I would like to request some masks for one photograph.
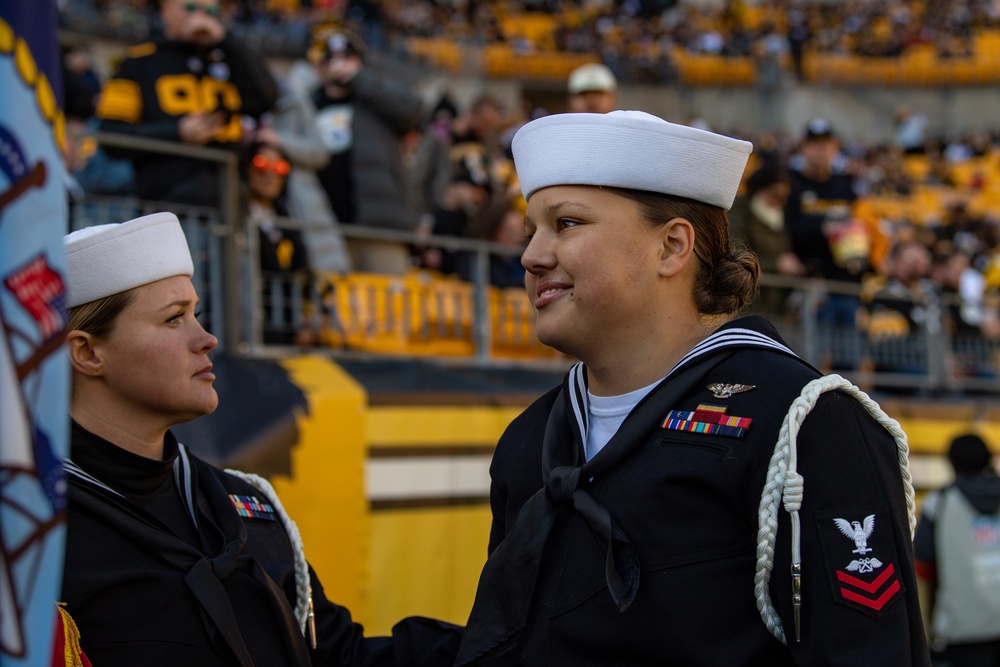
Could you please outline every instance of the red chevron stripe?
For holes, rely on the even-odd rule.
[[[895,580],[892,584],[882,595],[875,599],[870,599],[852,591],[841,588],[841,593],[845,599],[871,608],[878,611],[901,589],[899,581]]]
[[[836,573],[837,578],[843,583],[859,588],[869,593],[875,593],[888,579],[894,572],[894,566],[891,562],[882,574],[870,583],[869,583],[838,570]]]

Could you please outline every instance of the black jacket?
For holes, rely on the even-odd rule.
[[[861,272],[868,268],[867,264],[861,267],[853,266],[849,268],[838,264],[831,249],[831,234],[835,233],[837,227],[850,220],[853,204],[857,197],[854,191],[852,177],[845,173],[835,172],[825,181],[815,181],[794,168],[791,172],[791,189],[785,209],[785,227],[791,239],[793,250],[813,276],[833,280],[857,282],[861,277]]]
[[[177,124],[181,117],[192,113],[224,111],[229,117],[228,124],[208,147],[238,149],[242,136],[242,116],[258,117],[273,106],[277,98],[277,86],[262,60],[249,52],[231,36],[227,36],[216,48],[205,48],[186,42],[168,41],[152,42],[134,47],[102,92],[97,111],[101,130],[160,140],[181,142]],[[136,196],[145,199],[204,205],[218,204],[218,163],[128,149],[107,147],[109,155],[132,158],[136,172]]]
[[[67,463],[69,490],[67,533],[62,600],[80,629],[82,647],[94,664],[104,667],[175,667],[179,665],[262,667],[325,665],[450,665],[459,630],[428,619],[410,618],[395,627],[393,638],[364,638],[362,626],[352,622],[349,611],[328,601],[314,572],[309,570],[315,608],[317,648],[311,651],[292,613],[296,599],[293,553],[285,528],[268,510],[238,513],[234,502],[253,499],[265,506],[269,500],[249,484],[192,456],[168,433],[165,461],[152,461],[127,452],[73,424],[71,447],[72,461]]]

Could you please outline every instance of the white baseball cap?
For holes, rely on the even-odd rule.
[[[607,66],[597,63],[588,63],[577,68],[569,75],[567,87],[568,93],[572,95],[593,91],[602,92],[614,92],[617,88],[617,81],[615,76]]]

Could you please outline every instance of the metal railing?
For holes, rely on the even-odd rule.
[[[962,305],[957,295],[928,289],[914,296],[892,296],[880,291],[877,296],[883,307],[896,308],[902,320],[912,311],[918,315],[905,331],[881,334],[865,322],[870,313],[871,294],[862,285],[834,281],[793,279],[772,275],[762,275],[760,286],[790,290],[790,300],[797,305],[792,315],[772,319],[776,327],[802,357],[824,371],[840,373],[862,386],[919,395],[942,395],[974,392],[990,394],[1000,393],[1000,341],[986,338],[975,330],[957,329],[951,315]],[[832,294],[857,299],[857,321],[852,324],[824,322],[821,316],[823,304]]]
[[[468,355],[475,361],[486,363],[499,361],[491,353],[498,324],[490,300],[489,264],[491,256],[517,256],[520,250],[498,243],[446,236],[418,236],[412,232],[339,224],[335,229],[346,238],[440,248],[452,252],[465,253],[469,261],[469,280],[462,284],[431,272],[406,276],[389,276],[354,273],[349,277],[316,271],[290,276],[262,275],[257,265],[248,259],[242,273],[246,276],[243,300],[249,305],[244,313],[244,335],[238,344],[239,351],[266,355],[265,325],[291,333],[306,325],[309,318],[323,320],[334,333],[340,332],[342,340],[330,345],[342,352],[364,352],[365,345],[351,345],[348,341],[348,322],[364,320],[372,338],[382,334],[395,335],[404,341],[395,348],[398,353],[417,353],[420,345],[406,346],[404,342],[431,336],[430,327],[436,326],[438,340],[467,341]],[[248,219],[241,234],[245,241],[244,258],[256,257],[258,252],[258,224]],[[285,218],[275,222],[277,226],[304,231],[331,231],[333,226]],[[330,290],[355,291],[352,305],[339,304]],[[432,309],[436,311],[450,311],[450,335],[443,329],[449,326],[441,317],[431,321],[425,312]],[[421,285],[428,286],[423,297],[408,294]],[[457,287],[463,294],[447,294],[449,285]],[[280,313],[288,313],[291,319],[282,322]],[[359,316],[356,311],[363,307],[368,311]],[[367,305],[361,307],[355,302],[364,299]]]
[[[347,225],[336,227],[344,237],[436,247],[466,254],[470,271],[466,282],[425,272],[406,276],[306,273],[264,276],[257,263],[259,229],[242,215],[235,153],[221,150],[197,149],[170,143],[99,134],[101,144],[197,157],[217,163],[223,178],[219,209],[140,201],[131,198],[86,196],[71,208],[73,228],[121,220],[157,210],[173,210],[182,221],[195,261],[195,286],[202,298],[203,321],[229,352],[261,356],[288,354],[294,345],[265,343],[265,329],[291,332],[318,325],[321,335],[310,343],[334,356],[351,358],[391,355],[441,357],[453,364],[565,366],[569,360],[538,343],[533,336],[531,308],[523,291],[498,289],[489,286],[490,257],[518,255],[518,250],[500,244],[453,237],[418,237],[414,233]],[[971,392],[1000,395],[1000,344],[973,333],[954,333],[946,318],[955,298],[929,293],[917,298],[924,315],[915,328],[901,336],[875,340],[853,322],[828,324],[821,318],[822,305],[831,295],[862,296],[858,284],[762,276],[762,288],[785,289],[796,308],[771,320],[795,352],[821,370],[841,373],[864,388],[929,395],[944,395]],[[283,219],[281,225],[306,231],[334,229],[331,225]]]

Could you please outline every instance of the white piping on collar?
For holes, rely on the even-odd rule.
[[[178,454],[173,464],[173,473],[176,485],[184,505],[195,526],[198,526],[194,500],[194,494],[192,468],[186,447],[178,441]],[[117,491],[98,478],[87,472],[69,458],[64,458],[64,468],[67,474],[76,478],[85,484],[96,487],[120,497],[125,498],[123,494]]]
[[[76,478],[90,485],[95,486],[116,495],[120,497],[124,496],[107,485],[97,478],[85,471],[69,458],[64,458],[64,468],[67,474]]]
[[[763,333],[744,328],[730,328],[715,332],[696,345],[676,363],[666,375],[665,380],[686,365],[701,357],[727,347],[756,347],[775,350],[799,358],[794,351]],[[569,371],[570,400],[582,442],[586,444],[589,412],[588,386],[583,362],[578,362]]]
[[[198,528],[197,514],[195,509],[194,492],[192,480],[192,469],[186,448],[182,443],[178,442],[178,455],[174,461],[173,468],[175,483],[195,527]]]

